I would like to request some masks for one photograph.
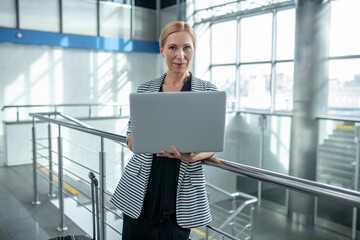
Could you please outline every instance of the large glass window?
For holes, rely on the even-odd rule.
[[[211,16],[215,19],[209,17],[199,18],[196,31],[199,42],[197,52],[197,57],[195,62],[196,74],[201,77],[209,77],[212,82],[217,85],[219,89],[227,92],[229,102],[233,103],[241,109],[251,109],[292,111],[293,76],[295,35],[295,8],[279,9],[275,12],[261,12],[260,6],[266,6],[271,3],[267,0],[255,1],[242,1],[237,3],[241,8],[233,9],[233,11],[242,11],[258,8],[260,12],[250,15],[238,15],[228,19],[217,19],[217,14]],[[213,9],[204,10],[208,15],[212,11],[220,11],[225,5],[229,7],[228,1],[214,0],[210,1],[196,1],[197,9],[219,5]],[[276,2],[286,2],[292,0],[276,0]],[[275,26],[273,20],[275,19],[273,14],[277,14]],[[205,31],[210,28],[210,34]],[[272,52],[275,45],[276,52]],[[276,72],[272,75],[272,69]]]
[[[196,75],[201,78],[205,80],[210,80],[209,69],[210,63],[210,44],[209,46],[210,38],[210,29],[208,25],[209,24],[204,24],[197,26],[196,29],[195,28],[197,39],[195,55],[195,61],[194,61],[196,69]]]
[[[289,62],[285,63],[278,63],[276,64],[275,73],[276,84],[275,85],[275,110],[286,111],[291,111],[293,106],[293,77],[294,73],[293,71],[294,67],[294,63],[292,62]]]
[[[329,56],[330,54],[329,68],[328,103],[329,113],[344,114],[348,115],[359,114],[360,102],[360,57],[356,57],[360,55],[360,29],[355,23],[360,22],[360,15],[358,14],[360,7],[360,1],[356,0],[349,0],[345,1],[331,1],[330,37]]]
[[[234,66],[220,66],[216,67],[212,67],[212,82],[217,86],[219,90],[224,91],[226,91],[227,95],[227,101],[231,103],[233,103],[236,99],[236,90],[235,92],[236,86],[235,81],[236,67]]]
[[[355,110],[359,111],[360,105],[360,59],[348,59],[344,60],[334,60],[330,61],[329,66],[329,90],[328,105],[331,110],[338,110],[342,109],[350,112]]]
[[[237,25],[236,21],[230,21],[228,22],[220,23],[212,25],[212,64],[235,63],[236,59],[236,25]]]
[[[279,11],[277,14],[277,33],[276,40],[277,38],[276,51],[276,60],[293,59],[294,57],[295,34],[295,10],[293,9],[289,9],[291,10]]]
[[[264,61],[269,61],[271,58],[272,34],[272,14],[265,14],[258,16],[245,18],[241,20],[241,36],[240,60],[241,62]]]
[[[335,1],[331,2],[331,14],[330,37],[330,56],[358,55],[360,55],[360,28],[358,23],[360,22],[360,16],[359,12],[360,8],[360,0],[348,0],[346,1]]]
[[[271,64],[253,64],[249,65],[242,65],[240,68],[240,101],[239,103],[241,108],[260,109],[269,109],[271,104],[270,86],[270,82]]]

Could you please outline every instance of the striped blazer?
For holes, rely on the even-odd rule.
[[[180,166],[177,188],[176,205],[176,218],[179,225],[184,228],[193,228],[209,224],[212,220],[210,212],[210,208],[205,189],[205,178],[202,166],[201,161],[191,162],[187,162],[181,161]],[[146,191],[152,163],[153,154],[134,154],[128,163],[115,191],[110,201],[125,214],[137,220],[140,215]],[[217,91],[216,86],[210,82],[204,81],[192,76],[191,79],[191,91]],[[137,92],[158,92],[166,74],[161,77],[147,82],[139,87]],[[127,140],[131,133],[131,122],[129,119],[127,133]]]

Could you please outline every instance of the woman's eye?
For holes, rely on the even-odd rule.
[[[176,48],[174,46],[170,46],[169,48],[170,50],[174,50]]]
[[[184,50],[185,49],[186,50],[190,50],[191,49],[190,46],[185,46]]]

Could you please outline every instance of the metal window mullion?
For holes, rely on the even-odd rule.
[[[16,0],[15,3],[16,19],[16,28],[19,29],[20,29],[20,11],[19,0]]]
[[[210,30],[210,34],[209,38],[210,38],[209,40],[210,44],[209,61],[210,59],[209,66],[209,74],[210,82],[213,82],[212,75],[212,69],[213,55],[212,51],[213,51],[212,45],[213,47],[212,32],[213,32],[212,27],[213,24],[211,22],[209,26]]]
[[[161,28],[161,18],[160,14],[161,6],[161,2],[160,0],[156,0],[156,38],[158,39],[160,38]]]
[[[100,34],[100,0],[97,0],[97,6],[96,10],[97,18],[97,35],[99,38]]]
[[[211,67],[219,67],[232,66],[236,66],[236,63],[225,63],[223,64],[211,64]]]
[[[201,21],[197,22],[194,23],[194,25],[202,24],[208,22],[212,22],[228,20],[234,19],[239,16],[244,17],[252,17],[263,14],[272,12],[274,9],[281,10],[285,10],[290,9],[295,7],[295,1],[293,2],[289,2],[272,5],[255,9],[252,9],[235,12],[228,13],[220,16],[212,16],[206,19],[201,19]],[[195,12],[200,12],[204,10],[199,10]],[[215,9],[213,7],[211,10]]]
[[[192,0],[193,6],[193,10],[194,10],[192,15],[193,19],[193,23],[191,24],[195,24],[196,16],[196,0]]]
[[[63,0],[58,0],[59,2],[59,32],[62,33],[63,33]]]
[[[182,20],[181,17],[180,0],[176,0],[177,14],[177,20],[180,21]]]
[[[130,39],[134,39],[135,33],[135,27],[134,29],[135,21],[135,0],[131,0],[131,14],[130,18],[131,16],[130,23]]]
[[[251,65],[266,64],[270,64],[272,63],[270,59],[269,61],[260,61],[246,62],[242,62],[240,61],[239,65]]]
[[[276,88],[275,90],[276,82],[276,66],[275,62],[276,58],[277,34],[277,11],[275,8],[273,11],[272,31],[272,41],[271,60],[271,66],[270,85],[271,103],[270,108],[270,112],[273,113],[275,108],[275,100]]]
[[[237,25],[236,26],[236,32],[237,30],[236,37],[236,49],[235,76],[235,100],[236,98],[235,106],[235,110],[237,110],[239,109],[240,97],[240,65],[239,67],[240,60],[241,54],[240,56],[241,38],[241,19],[239,16],[236,20]]]

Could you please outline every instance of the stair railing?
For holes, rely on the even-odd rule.
[[[360,192],[329,185],[274,172],[237,163],[212,157],[204,161],[204,164],[240,175],[263,181],[280,186],[312,195],[326,198],[353,206],[354,207],[360,207]],[[59,130],[58,144],[59,170],[59,175],[62,170],[61,163],[62,158],[61,147],[62,140],[61,135],[61,128],[68,128],[87,133],[91,135],[98,136],[100,140],[101,151],[99,152],[100,198],[100,227],[101,239],[106,239],[104,230],[105,226],[104,211],[105,211],[104,196],[106,194],[105,189],[105,164],[104,139],[109,139],[121,143],[126,143],[126,137],[119,135],[95,129],[81,124],[81,122],[77,122],[70,118],[67,118],[76,123],[76,124],[47,117],[45,117],[52,114],[59,115],[59,113],[31,113],[29,114],[33,119],[33,140],[36,143],[35,128],[35,119],[57,125]],[[36,169],[35,169],[33,178],[34,182],[34,202],[38,202],[38,193],[36,173]],[[33,145],[33,167],[37,168],[36,144]],[[64,230],[66,228],[63,224],[63,214],[60,215],[60,229]],[[59,201],[63,201],[63,195],[59,190],[59,195],[62,195]],[[63,180],[59,180],[59,186],[63,186]],[[60,203],[61,214],[64,210]],[[232,239],[237,239],[233,235]],[[210,226],[207,228],[214,228]]]
[[[20,110],[23,109],[31,109],[36,108],[53,109],[53,112],[58,112],[58,109],[61,108],[79,107],[88,108],[87,112],[88,110],[87,116],[83,116],[89,119],[96,118],[93,114],[93,109],[96,107],[116,107],[118,113],[113,116],[123,116],[124,110],[124,108],[128,107],[128,104],[116,103],[73,103],[71,104],[45,104],[23,105],[6,105],[1,108],[2,111],[4,111],[12,109],[16,109],[16,122],[17,122],[21,121],[20,116]]]

